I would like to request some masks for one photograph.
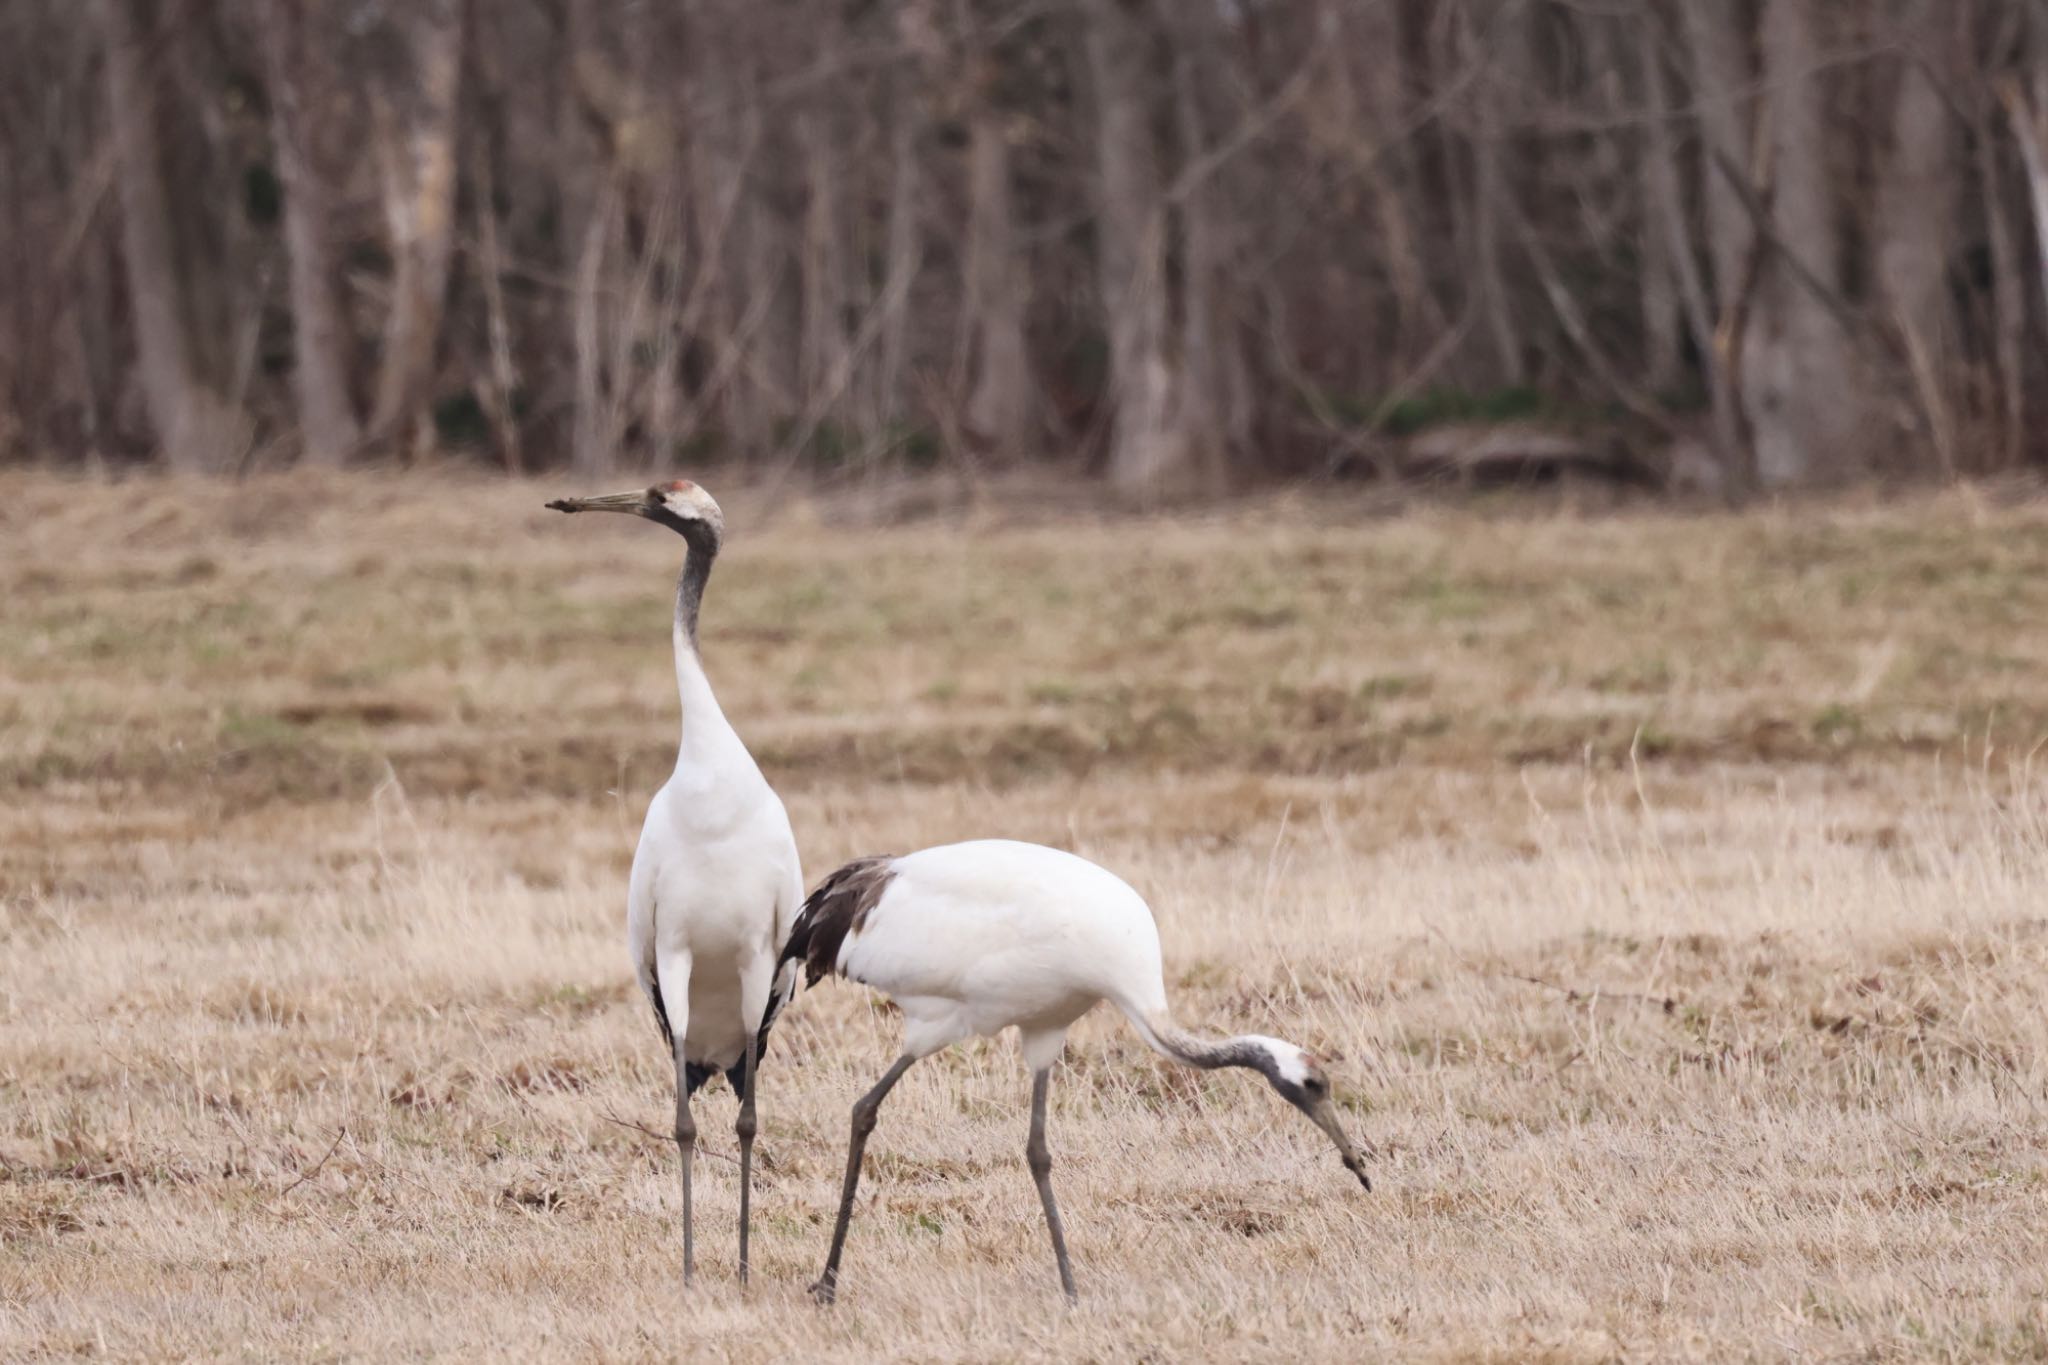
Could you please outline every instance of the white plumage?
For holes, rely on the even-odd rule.
[[[904,1050],[921,1058],[969,1036],[989,1036],[1016,1025],[1026,1064],[1035,1072],[1057,1059],[1067,1027],[1104,998],[1135,1017],[1165,1010],[1160,943],[1150,909],[1129,885],[1094,863],[1058,850],[1013,841],[987,840],[928,849],[893,860],[891,877],[861,927],[846,934],[834,967],[838,973],[886,992],[904,1010]]]
[[[1143,897],[1114,874],[1071,853],[1017,841],[983,840],[855,861],[838,870],[811,894],[782,955],[787,965],[803,962],[810,982],[835,972],[884,992],[904,1011],[903,1052],[877,1085],[856,1104],[841,1206],[826,1267],[813,1292],[828,1301],[833,1297],[864,1146],[882,1098],[914,1061],[970,1036],[990,1036],[1014,1025],[1034,1079],[1028,1162],[1039,1191],[1065,1292],[1075,1294],[1061,1223],[1049,1181],[1050,1159],[1044,1135],[1048,1077],[1071,1025],[1098,1002],[1108,1001],[1127,1016],[1150,1047],[1179,1062],[1204,1068],[1239,1066],[1259,1071],[1280,1095],[1311,1118],[1336,1143],[1346,1167],[1369,1189],[1364,1163],[1337,1120],[1320,1060],[1285,1040],[1255,1034],[1210,1042],[1182,1032],[1168,1012],[1157,926]]]
[[[628,897],[628,946],[640,984],[672,1030],[685,1063],[723,1073],[743,1064],[747,1042],[758,1034],[769,1000],[777,955],[789,936],[802,896],[799,859],[784,808],[723,716],[690,652],[679,652],[678,672],[685,680],[684,726],[676,770],[649,805],[635,857]]]
[[[785,809],[720,709],[697,652],[696,627],[703,589],[723,539],[722,513],[708,493],[685,480],[637,492],[549,503],[561,511],[617,511],[645,517],[680,533],[688,548],[677,590],[673,639],[682,721],[676,769],[650,803],[634,860],[628,896],[628,946],[635,972],[673,1054],[677,1085],[675,1133],[681,1163],[685,1280],[694,1274],[691,1179],[696,1131],[689,1100],[712,1075],[725,1073],[741,1100],[736,1128],[741,1156],[739,1279],[748,1279],[755,1073],[780,951],[789,937],[803,892],[799,859]]]

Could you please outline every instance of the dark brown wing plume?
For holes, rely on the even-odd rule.
[[[834,972],[840,951],[847,934],[858,931],[892,878],[895,855],[874,855],[853,860],[828,876],[808,897],[795,923],[781,960],[803,962],[807,986]]]
[[[758,1035],[757,1055],[765,1056],[767,1037],[776,1018],[797,990],[796,971],[799,965],[804,969],[804,985],[812,985],[835,971],[839,952],[847,935],[858,930],[892,878],[895,855],[873,855],[851,861],[825,878],[804,902],[778,961],[774,989]]]

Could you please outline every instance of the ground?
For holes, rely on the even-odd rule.
[[[1988,492],[1744,512],[1584,511],[1509,499],[1401,511],[1309,493],[1169,520],[1032,514],[1021,496],[897,524],[788,490],[728,495],[729,545],[705,600],[704,654],[729,714],[787,800],[811,881],[849,856],[998,833],[1075,848],[1133,881],[1158,913],[1177,1013],[1193,1028],[1280,1034],[1327,1055],[1348,1123],[1374,1154],[1375,1191],[1361,1193],[1321,1136],[1248,1074],[1178,1071],[1101,1012],[1083,1021],[1054,1080],[1051,1144],[1083,1301],[1064,1308],[1023,1156],[1029,1087],[1009,1040],[966,1046],[914,1069],[882,1110],[836,1309],[812,1307],[853,1101],[894,1055],[889,1007],[837,981],[800,997],[764,1063],[754,1286],[735,1286],[733,1101],[720,1082],[700,1098],[699,1283],[681,1287],[669,1065],[623,954],[624,883],[642,807],[674,759],[667,606],[680,544],[652,525],[542,511],[566,486],[443,476],[97,485],[17,472],[0,491],[0,1357],[959,1359],[2043,1358],[2048,1347],[2048,789],[2048,505]]]

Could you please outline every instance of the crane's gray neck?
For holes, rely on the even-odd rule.
[[[1267,1049],[1237,1038],[1232,1038],[1202,1046],[1192,1059],[1194,1065],[1204,1069],[1216,1069],[1240,1067],[1258,1071],[1270,1081],[1279,1081],[1277,1068],[1271,1053]]]
[[[680,534],[686,545],[686,555],[678,580],[675,601],[675,628],[679,639],[685,641],[694,652],[697,646],[699,613],[706,584],[720,547],[720,539],[716,530],[703,522],[661,518],[662,522]]]
[[[1155,1017],[1146,1021],[1154,1035],[1168,1052],[1183,1063],[1203,1069],[1242,1067],[1258,1071],[1270,1081],[1279,1081],[1277,1068],[1270,1050],[1248,1037],[1235,1037],[1212,1041],[1188,1033],[1162,1019]]]

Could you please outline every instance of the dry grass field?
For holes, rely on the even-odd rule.
[[[1593,515],[1491,502],[1389,515],[1308,496],[1156,522],[1025,515],[1021,498],[893,526],[804,500],[727,495],[730,544],[706,599],[704,652],[728,712],[786,799],[813,880],[845,857],[997,832],[1072,847],[1126,875],[1156,906],[1179,1016],[1194,1028],[1277,1033],[1330,1054],[1349,1124],[1375,1151],[1376,1192],[1361,1194],[1321,1137],[1247,1074],[1177,1072],[1102,1013],[1084,1020],[1055,1082],[1052,1142],[1083,1303],[1064,1308],[1023,1158],[1028,1084],[1008,1040],[962,1048],[913,1070],[882,1111],[837,1308],[812,1307],[853,1099],[894,1055],[889,1010],[843,982],[801,996],[764,1064],[754,1287],[734,1285],[733,1102],[722,1086],[700,1098],[699,1285],[682,1292],[669,1118],[671,1071],[623,959],[623,886],[642,807],[672,762],[676,715],[665,630],[678,544],[652,526],[543,512],[561,488],[449,477],[95,486],[2,474],[0,516],[0,1358],[1410,1359],[2048,1358],[2048,818],[2048,507],[1961,493],[1887,506]]]

